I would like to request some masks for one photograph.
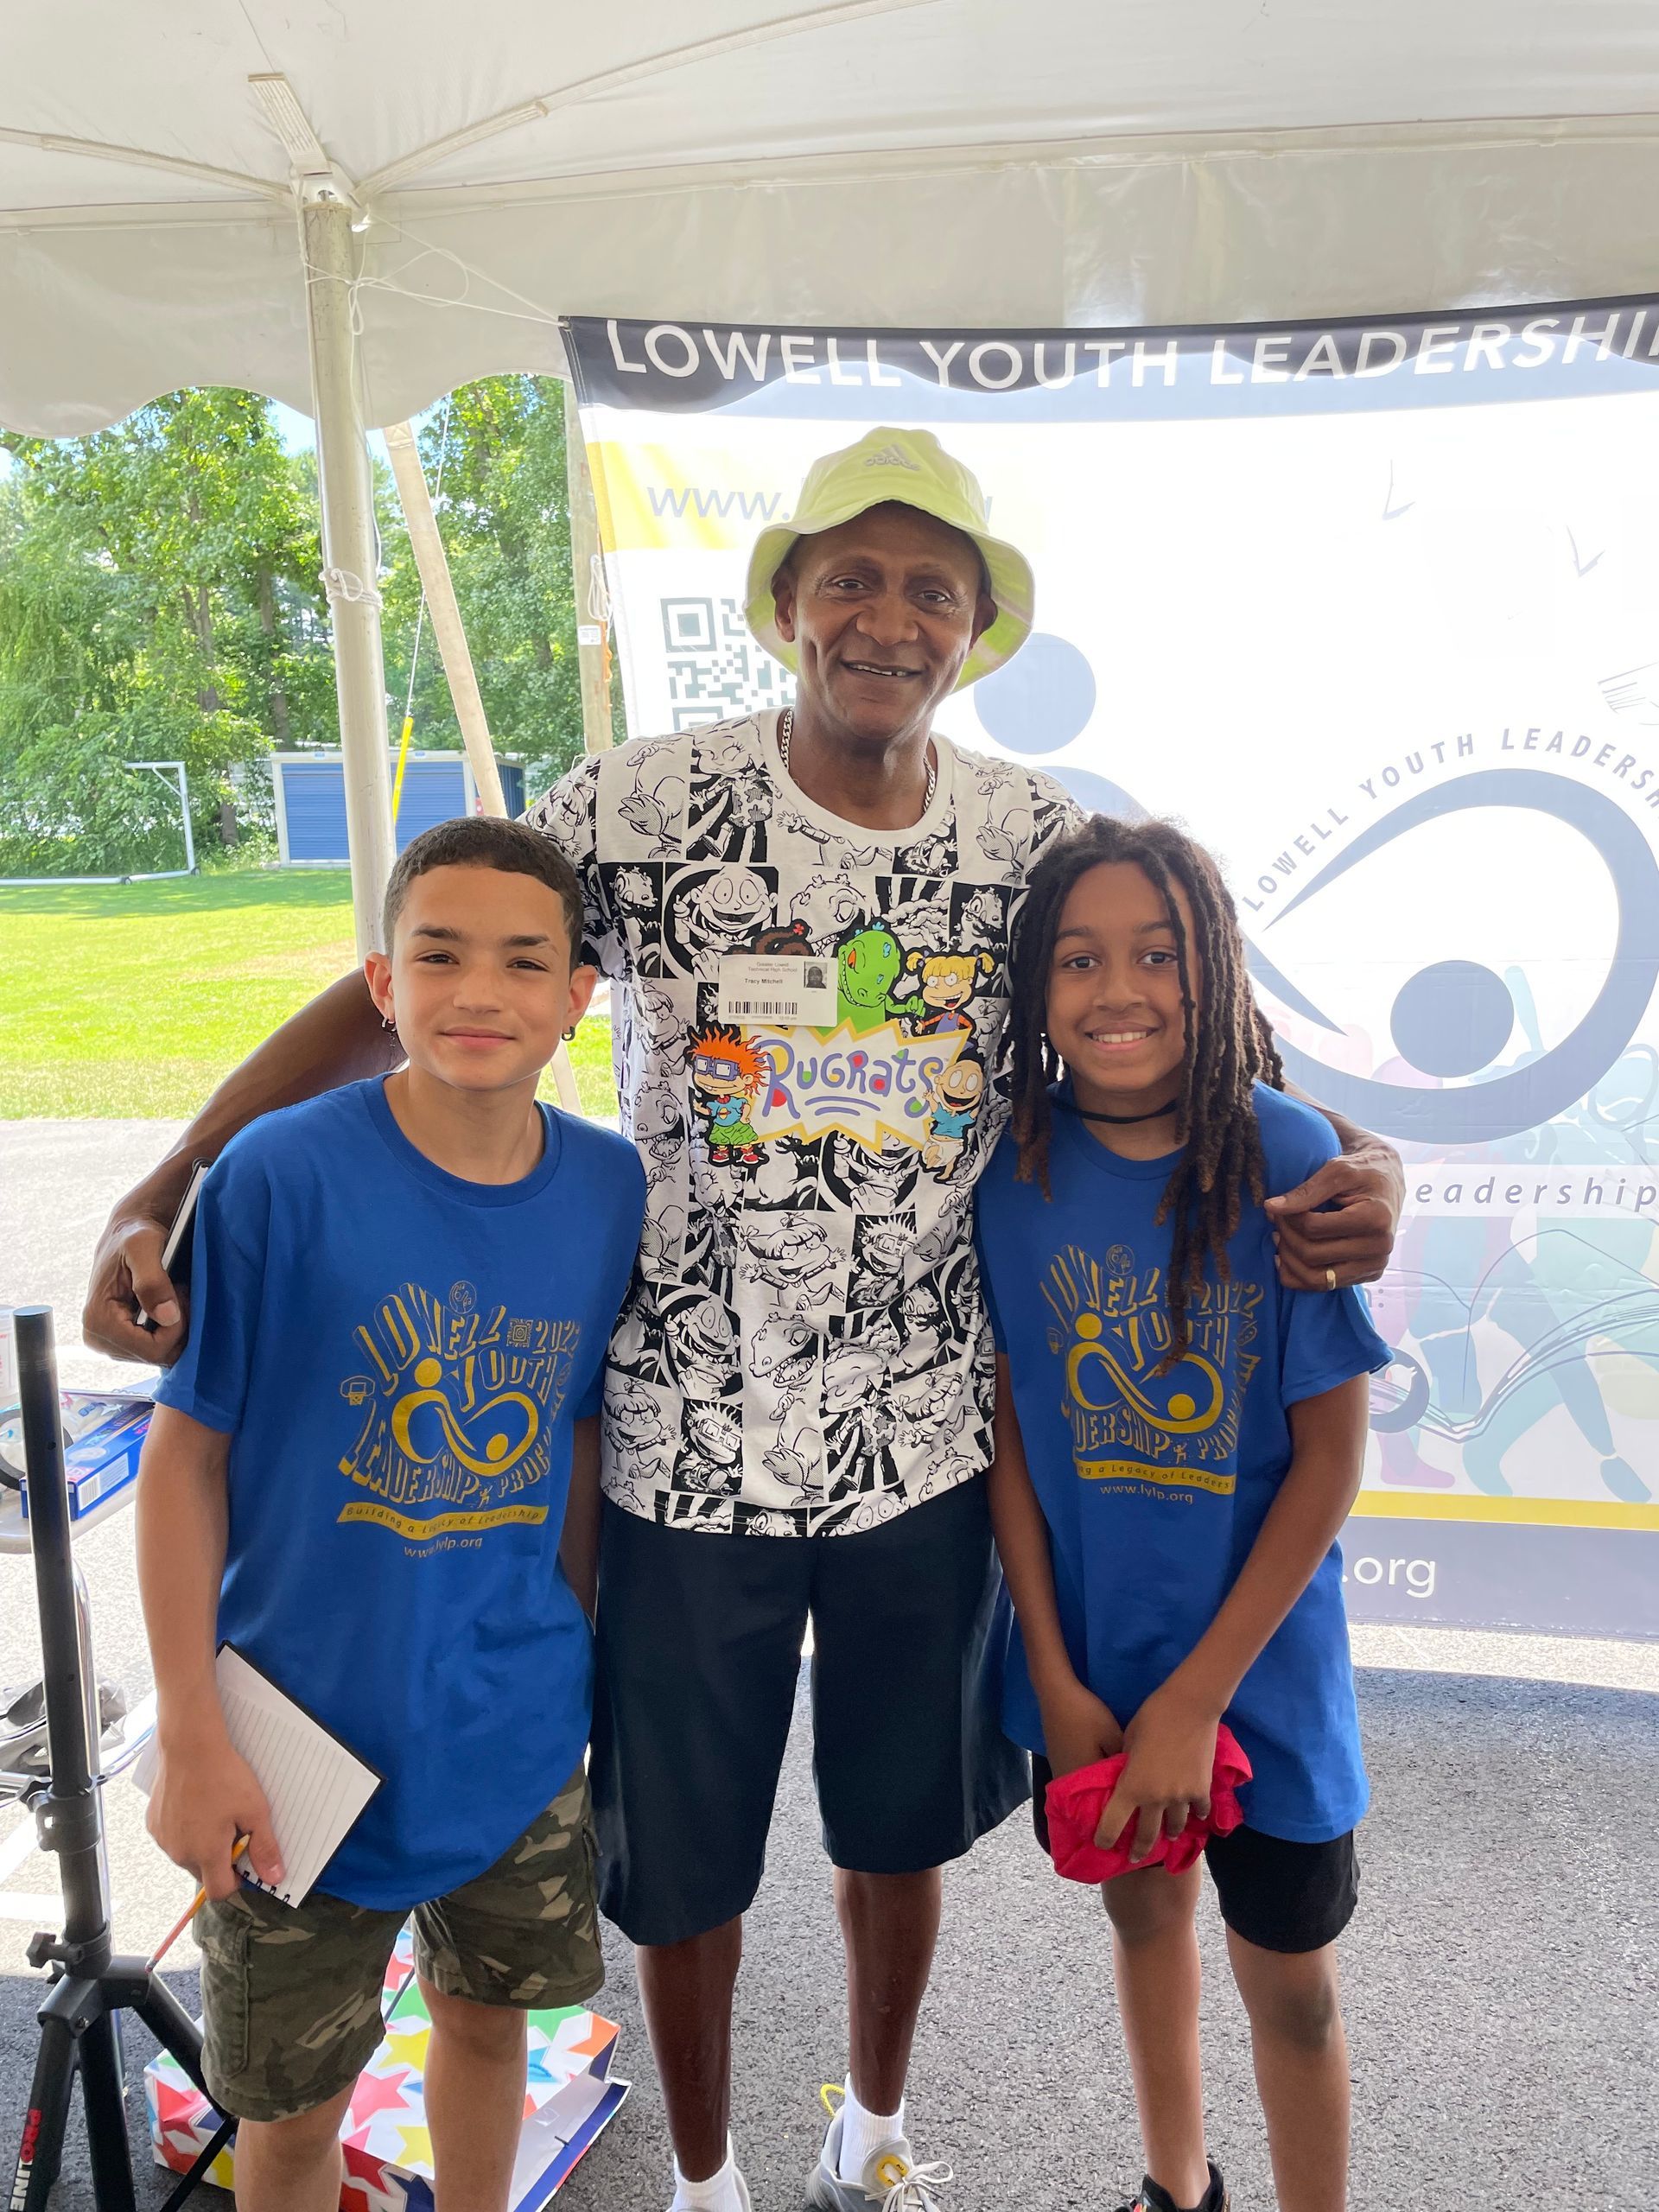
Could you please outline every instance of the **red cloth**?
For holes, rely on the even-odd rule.
[[[1046,1796],[1052,1857],[1058,1873],[1077,1881],[1098,1884],[1138,1866],[1161,1863],[1170,1873],[1182,1873],[1196,1863],[1211,1835],[1226,1835],[1240,1825],[1243,1817],[1236,1791],[1253,1775],[1249,1759],[1224,1723],[1218,1727],[1209,1813],[1204,1819],[1192,1811],[1182,1833],[1172,1840],[1161,1829],[1147,1858],[1135,1862],[1130,1858],[1138,1818],[1133,1819],[1110,1849],[1101,1849],[1094,1840],[1099,1821],[1128,1758],[1122,1752],[1050,1781]]]

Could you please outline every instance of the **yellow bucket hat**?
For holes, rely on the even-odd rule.
[[[764,648],[792,671],[798,671],[798,649],[781,637],[776,625],[772,581],[797,539],[841,525],[875,505],[893,502],[908,505],[964,533],[976,543],[984,562],[997,615],[971,649],[956,687],[960,690],[1005,664],[1024,642],[1033,628],[1035,582],[1025,556],[988,531],[983,495],[976,478],[926,430],[881,426],[854,445],[819,459],[808,472],[791,521],[763,530],[755,542],[748,569],[746,609],[748,628]]]

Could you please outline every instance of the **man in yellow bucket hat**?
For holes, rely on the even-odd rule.
[[[933,2212],[949,2169],[915,2159],[906,2133],[904,2082],[939,1923],[942,1869],[1026,1797],[1029,1780],[987,1693],[999,1581],[985,1498],[993,1384],[970,1236],[972,1186],[1004,1122],[1008,938],[1030,867],[1077,811],[1059,784],[1014,761],[960,751],[931,726],[947,696],[1004,664],[1031,633],[1034,588],[1026,557],[990,531],[978,482],[925,430],[882,426],[810,469],[790,524],[762,531],[749,565],[746,613],[755,638],[796,674],[793,704],[585,758],[525,816],[565,849],[583,885],[589,956],[611,978],[624,1128],[639,1141],[650,1184],[641,1258],[611,1346],[607,1394],[592,1777],[605,1910],[631,1937],[675,2151],[675,2212],[744,2212],[750,2201],[729,2139],[732,2005],[745,1914],[758,1885],[809,1621],[817,1787],[848,1960],[850,2065],[808,2193],[821,2212]],[[234,1074],[105,1230],[85,1319],[89,1342],[129,1357],[173,1357],[183,1329],[159,1251],[184,1175],[259,1110],[392,1065],[397,1055],[358,976],[326,992]],[[1311,1211],[1281,1222],[1287,1278],[1300,1287],[1371,1279],[1387,1263],[1400,1187],[1389,1159],[1358,1140],[1300,1194]],[[954,978],[948,1027],[923,992],[947,961]],[[153,1337],[135,1326],[135,1300],[162,1325]]]
[[[972,473],[946,453],[931,432],[874,429],[853,447],[822,458],[809,470],[790,522],[762,530],[750,555],[745,608],[749,626],[760,645],[798,676],[800,659],[794,632],[781,629],[775,582],[802,539],[821,537],[887,506],[910,512],[889,519],[925,531],[929,521],[941,524],[973,545],[981,558],[982,594],[990,602],[988,621],[978,622],[952,689],[962,689],[1008,661],[1031,634],[1035,590],[1029,564],[1019,550],[989,533],[982,493]]]

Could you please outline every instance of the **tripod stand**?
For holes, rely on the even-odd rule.
[[[38,2012],[40,2042],[10,2203],[12,2212],[46,2212],[48,2192],[58,2176],[73,2081],[79,2075],[98,2212],[136,2212],[137,2202],[127,2130],[118,2023],[123,2010],[135,2013],[200,2088],[200,2033],[146,1960],[113,1953],[103,1865],[103,1811],[75,1605],[69,1511],[50,1308],[17,1309],[15,1330],[33,1554],[43,1656],[50,1783],[34,1797],[41,1847],[58,1856],[64,1912],[62,1936],[38,1935],[28,1948],[29,1964],[49,1968],[49,1985]],[[229,2122],[168,2202],[181,2202],[229,2132]]]

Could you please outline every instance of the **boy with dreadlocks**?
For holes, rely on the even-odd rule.
[[[1357,1903],[1353,1828],[1366,1805],[1336,1539],[1361,1480],[1368,1374],[1389,1358],[1356,1291],[1313,1294],[1279,1287],[1265,1196],[1293,1186],[1337,1149],[1328,1122],[1282,1092],[1280,1061],[1251,995],[1236,915],[1213,861],[1173,825],[1095,818],[1051,849],[1033,873],[1013,960],[1014,1128],[979,1185],[979,1240],[999,1357],[992,1512],[1014,1612],[1004,1693],[1004,1727],[1032,1752],[1039,1839],[1047,1847],[1047,1783],[1122,1751],[1127,1756],[1094,1835],[1103,1852],[1128,1839],[1130,1869],[1103,1883],[1147,2171],[1132,2212],[1225,2211],[1227,2190],[1205,2151],[1198,2039],[1198,1866],[1173,1874],[1148,1854],[1209,1811],[1218,1726],[1224,1719],[1254,1769],[1239,1794],[1244,1823],[1207,1844],[1235,1979],[1245,2003],[1281,2212],[1339,2212],[1345,2197],[1349,2083],[1333,1945]]]

